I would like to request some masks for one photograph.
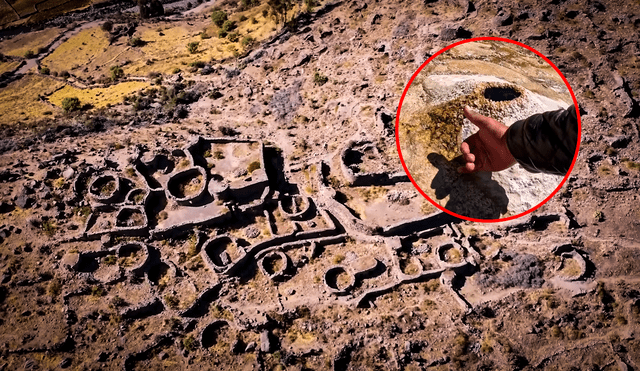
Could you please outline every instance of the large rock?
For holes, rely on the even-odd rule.
[[[472,32],[460,26],[448,26],[443,28],[440,34],[440,39],[444,41],[451,41],[460,38],[466,39],[472,37]]]
[[[261,347],[261,351],[265,353],[269,353],[271,352],[273,347],[272,345],[270,332],[267,330],[263,330],[260,337]]]

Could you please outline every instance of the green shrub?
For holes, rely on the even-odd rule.
[[[117,66],[112,66],[110,67],[111,79],[113,81],[115,81],[120,78],[124,76],[124,72],[122,68],[121,67],[116,65]]]
[[[201,61],[195,61],[190,63],[189,62],[189,67],[202,68],[205,66],[205,62]]]
[[[221,27],[228,18],[226,13],[222,10],[218,9],[214,9],[211,16],[213,22],[216,26]]]
[[[109,21],[107,21],[103,23],[101,27],[103,31],[110,32],[112,30],[113,26],[113,22]]]
[[[35,54],[33,50],[29,50],[25,52],[24,57],[28,59],[32,58],[36,55]]]
[[[206,31],[207,30],[205,30],[200,33],[200,38],[203,40],[209,39],[211,38],[211,34],[210,36]]]
[[[170,294],[168,294],[164,296],[165,301],[169,307],[175,309],[178,307],[179,303],[179,299],[176,297]]]
[[[81,109],[81,104],[79,99],[76,97],[67,97],[62,100],[62,107],[65,112],[70,112]]]
[[[243,47],[250,47],[255,41],[256,40],[249,36],[247,36],[242,39],[241,43]]]
[[[226,31],[229,32],[235,29],[236,28],[236,24],[234,21],[228,20],[224,22],[221,28]]]
[[[239,20],[241,22],[243,22],[247,20],[248,18],[244,15],[242,15]]]
[[[191,352],[195,350],[196,344],[196,340],[193,335],[190,335],[184,339],[183,342],[184,347],[186,350]]]
[[[47,75],[51,74],[50,73],[50,69],[47,67],[44,67],[40,68],[40,73]]]
[[[225,38],[227,36],[228,32],[223,29],[220,29],[218,32],[218,37],[221,38]]]
[[[305,10],[308,13],[312,12],[315,6],[319,5],[318,4],[315,0],[304,0]]]
[[[189,42],[191,43],[187,44],[187,48],[189,52],[189,53],[193,54],[197,53],[199,44],[198,42]]]
[[[320,73],[321,72],[316,71],[314,74],[314,83],[321,86],[325,84],[328,81],[328,77],[325,76]]]
[[[229,41],[233,42],[237,42],[238,41],[240,36],[238,32],[231,32],[233,33],[229,33],[227,37]]]
[[[129,43],[130,46],[137,47],[143,46],[146,43],[139,37],[133,37],[135,38],[131,38],[128,43]]]

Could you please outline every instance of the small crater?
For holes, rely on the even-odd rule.
[[[518,91],[510,87],[489,87],[485,89],[483,94],[485,98],[489,100],[498,102],[507,101],[513,100],[520,97],[521,93]]]

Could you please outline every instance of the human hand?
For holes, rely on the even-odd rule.
[[[465,165],[458,168],[458,173],[471,173],[481,171],[489,171],[494,172],[506,169],[517,163],[507,147],[506,134],[508,127],[494,119],[481,115],[473,110],[469,107],[465,105],[464,110],[465,117],[478,127],[479,131],[468,138],[461,144],[461,149],[465,163]]]

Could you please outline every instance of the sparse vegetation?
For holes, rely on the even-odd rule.
[[[66,112],[72,112],[80,109],[81,105],[80,100],[76,97],[67,97],[62,100],[62,109]]]
[[[128,44],[133,47],[139,47],[145,45],[145,42],[139,37],[134,37],[129,39]]]
[[[594,221],[599,222],[603,221],[604,219],[604,215],[602,211],[600,210],[596,210],[595,212],[594,210],[593,217]]]
[[[314,73],[313,80],[315,84],[321,86],[328,82],[328,77],[322,74],[318,71],[315,71]]]
[[[49,282],[47,289],[48,294],[52,297],[56,297],[60,295],[62,291],[62,284],[59,279],[55,278]]]
[[[114,81],[115,81],[123,77],[124,77],[124,73],[123,69],[119,66],[115,65],[110,67],[111,80]]]
[[[106,32],[111,32],[113,28],[113,22],[108,20],[101,25],[101,29]]]
[[[192,352],[195,350],[196,344],[197,343],[195,337],[192,335],[188,335],[183,341],[183,345],[186,350],[190,352]]]
[[[250,163],[247,168],[248,173],[253,173],[253,171],[254,171],[261,168],[261,165],[259,161],[254,161]]]
[[[90,292],[91,296],[96,297],[100,297],[104,295],[105,293],[102,287],[94,285],[94,286],[91,287]]]
[[[187,50],[188,50],[190,54],[194,54],[198,52],[199,42],[194,41],[187,44]]]
[[[219,27],[222,27],[225,21],[227,21],[228,17],[226,12],[215,7],[211,15],[212,20],[215,25]]]
[[[241,44],[242,46],[246,48],[246,47],[250,47],[255,43],[255,39],[253,37],[249,36],[246,36],[242,39]]]
[[[104,264],[109,266],[114,265],[117,263],[117,257],[114,255],[109,255],[105,257],[104,257],[102,261]]]
[[[169,307],[173,309],[177,309],[179,305],[180,301],[179,300],[175,295],[167,294],[164,297],[165,301]]]
[[[44,221],[43,220],[41,228],[44,233],[48,236],[51,237],[55,235],[57,231],[57,226],[54,220],[49,219]]]

